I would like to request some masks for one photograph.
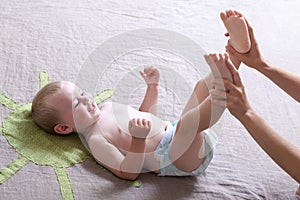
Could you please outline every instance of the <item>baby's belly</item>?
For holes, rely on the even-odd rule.
[[[159,172],[160,167],[159,162],[155,159],[154,154],[157,147],[164,135],[166,130],[166,128],[169,122],[163,120],[150,113],[146,112],[142,112],[132,108],[132,107],[120,104],[113,103],[115,109],[114,113],[116,117],[114,122],[119,129],[119,136],[114,137],[114,145],[122,148],[118,148],[125,156],[129,150],[131,142],[131,136],[128,129],[128,124],[130,119],[135,118],[143,118],[147,119],[151,121],[151,129],[149,134],[146,140],[145,159],[144,164],[144,168],[149,171]]]
[[[127,134],[122,132],[122,133],[118,135],[118,136],[111,140],[112,139],[108,140],[115,146],[125,155],[126,155],[129,150],[130,152],[130,148],[132,137]],[[160,131],[162,132],[157,133],[151,137],[147,138],[146,141],[145,153],[150,153],[155,151],[157,147],[164,135],[165,131],[166,130]]]
[[[154,137],[159,134],[163,131],[167,124],[167,122],[161,119],[150,113],[146,112],[142,112],[131,107],[126,105],[115,103],[114,102],[112,108],[114,115],[114,121],[116,125],[123,132],[130,135],[128,128],[129,121],[134,118],[146,119],[151,121],[151,128],[150,132],[148,136],[149,138]]]

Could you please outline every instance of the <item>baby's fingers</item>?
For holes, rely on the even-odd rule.
[[[139,71],[140,74],[143,78],[146,77],[146,73],[142,71]]]
[[[154,73],[152,72],[156,69],[155,68],[151,66],[149,67],[145,67],[144,69],[144,73],[149,74]]]

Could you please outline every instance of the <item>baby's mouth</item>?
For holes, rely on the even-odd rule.
[[[96,108],[96,106],[94,102],[91,104],[91,109],[90,107],[89,112],[94,112]]]

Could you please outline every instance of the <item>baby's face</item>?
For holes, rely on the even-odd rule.
[[[66,81],[62,81],[62,89],[56,94],[51,98],[52,103],[59,111],[63,121],[62,123],[72,127],[74,132],[79,132],[83,133],[100,118],[100,111],[97,105],[94,101],[92,96],[82,90],[74,84]]]

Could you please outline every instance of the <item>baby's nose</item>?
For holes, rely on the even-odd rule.
[[[91,103],[91,99],[87,97],[82,97],[81,100],[83,104],[87,105]]]
[[[92,102],[90,98],[86,98],[86,104],[88,105],[92,103],[90,102]]]

